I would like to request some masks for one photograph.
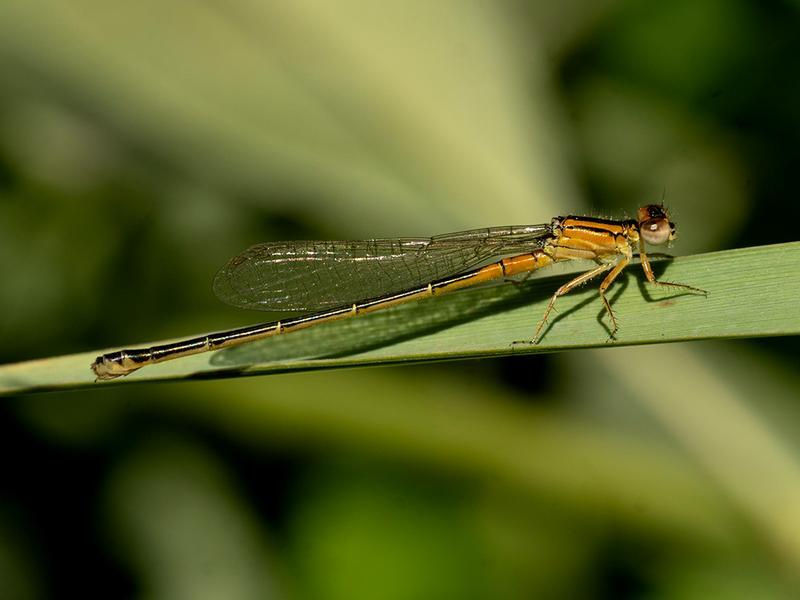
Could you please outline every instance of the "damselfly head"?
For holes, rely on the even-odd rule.
[[[673,240],[676,234],[674,223],[669,221],[669,217],[663,205],[648,205],[639,208],[637,216],[639,230],[641,236],[647,244],[658,246],[663,245]]]

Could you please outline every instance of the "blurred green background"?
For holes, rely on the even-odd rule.
[[[680,228],[675,254],[796,240],[796,176],[800,144],[800,2],[787,0],[569,0],[554,2],[248,0],[139,2],[3,0],[0,17],[0,363],[193,334],[258,321],[263,316],[227,308],[213,299],[209,280],[227,258],[255,242],[280,239],[420,236],[473,227],[548,221],[553,215],[579,212],[621,216],[663,196]],[[416,599],[523,598],[791,598],[800,592],[800,418],[797,338],[582,351],[548,356],[117,388],[1,399],[0,581],[3,599],[67,596],[178,598]]]

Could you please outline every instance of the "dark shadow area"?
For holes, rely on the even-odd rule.
[[[218,352],[210,359],[213,366],[240,366],[264,362],[319,358],[339,358],[365,352],[437,332],[469,321],[515,309],[549,297],[561,280],[569,277],[560,277],[533,282],[518,283],[518,285],[495,285],[473,290],[462,291],[452,295],[424,299],[373,313],[313,327]]]
[[[397,306],[373,313],[324,324],[219,351],[210,360],[214,367],[243,367],[258,363],[281,361],[343,358],[438,332],[470,321],[516,309],[528,305],[536,305],[538,310],[544,310],[543,302],[549,299],[555,289],[576,276],[572,273],[525,282],[514,281],[514,285],[491,285],[473,290],[460,291],[456,294],[430,298]],[[542,332],[543,339],[554,325],[596,300],[601,306],[597,319],[610,333],[611,329],[605,319],[606,312],[600,300],[594,281],[568,293],[570,297],[585,295],[577,304],[560,313],[557,302]],[[630,266],[613,284],[609,300],[612,305],[627,289],[630,277],[636,277],[643,292],[645,278],[639,273],[633,274]],[[532,315],[531,333],[535,331],[542,314]],[[526,340],[509,340],[509,347],[512,351],[515,343],[526,344]],[[212,373],[215,378],[220,376],[219,371]]]

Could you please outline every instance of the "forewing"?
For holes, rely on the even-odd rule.
[[[513,235],[512,228],[490,228],[428,238],[382,239],[354,241],[301,241],[265,243],[256,245],[233,258],[219,271],[214,281],[214,292],[222,301],[237,307],[269,311],[310,311],[345,305],[409,289],[465,271],[498,255],[526,251],[547,232],[528,227],[523,234]]]

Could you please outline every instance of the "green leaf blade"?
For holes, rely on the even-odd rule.
[[[521,284],[480,288],[404,305],[356,318],[335,322],[237,347],[152,365],[121,379],[96,384],[88,366],[101,351],[0,366],[0,394],[7,394],[146,381],[224,377],[319,369],[559,351],[578,348],[609,347],[693,340],[792,335],[800,334],[800,242],[731,250],[655,262],[654,267],[659,279],[704,288],[709,295],[689,294],[647,284],[637,265],[632,265],[609,292],[620,325],[615,340],[610,339],[606,318],[595,285],[590,284],[559,299],[539,345],[513,343],[531,338],[550,296],[567,275],[546,276]]]

